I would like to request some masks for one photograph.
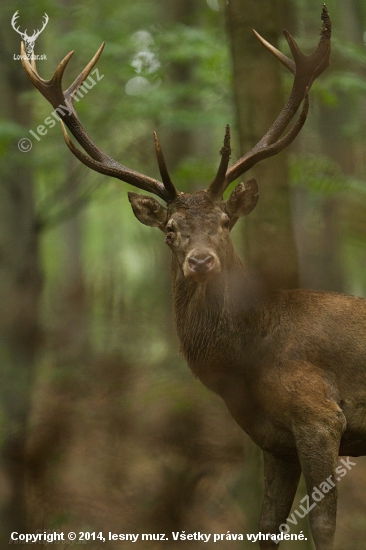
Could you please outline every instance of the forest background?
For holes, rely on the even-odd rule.
[[[125,165],[159,179],[151,132],[157,130],[172,178],[179,190],[193,191],[206,187],[216,172],[226,123],[232,126],[233,161],[259,141],[282,108],[293,78],[254,38],[252,27],[288,55],[282,29],[287,28],[307,54],[316,48],[322,3],[314,0],[134,0],[77,1],[65,0],[3,1],[0,10],[0,26],[2,41],[0,93],[0,377],[1,468],[0,472],[1,548],[8,544],[10,532],[43,529],[128,533],[168,533],[175,531],[218,533],[257,533],[262,491],[262,454],[232,420],[223,403],[193,378],[178,350],[171,304],[169,253],[160,233],[137,223],[127,199],[128,185],[95,173],[78,164],[64,144],[59,124],[44,126],[53,109],[28,81],[18,59],[21,39],[9,22],[18,9],[20,30],[39,28],[45,12],[50,22],[36,41],[35,54],[48,57],[37,64],[41,77],[50,78],[61,59],[71,50],[76,50],[63,79],[67,88],[104,40],[107,44],[97,66],[101,77],[75,106],[89,134],[102,149]],[[255,211],[233,230],[236,246],[249,268],[274,286],[324,289],[366,296],[366,6],[361,0],[327,0],[333,24],[331,67],[312,85],[310,114],[303,130],[290,149],[252,169],[260,188],[260,200]],[[336,549],[363,550],[366,533],[366,460],[358,457],[356,466],[341,480]],[[295,530],[305,532],[309,540],[297,544],[305,550],[313,548],[307,518],[299,519]],[[89,548],[123,548],[125,543],[89,542]],[[144,543],[145,548],[180,546],[173,541]],[[293,508],[297,509],[306,489],[302,481]],[[230,548],[247,549],[249,542],[229,542]],[[47,130],[43,135],[36,130],[43,125]]]

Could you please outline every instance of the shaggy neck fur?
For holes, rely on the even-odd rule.
[[[243,308],[250,309],[253,301],[250,297],[250,280],[231,242],[226,251],[226,257],[220,259],[222,266],[221,272],[208,282],[197,283],[185,278],[176,257],[172,257],[172,273],[174,308],[176,324],[182,353],[186,359],[191,369],[205,384],[213,389],[225,364],[225,370],[234,366],[235,348],[239,345],[240,323],[239,318],[243,319]]]

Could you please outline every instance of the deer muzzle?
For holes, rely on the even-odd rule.
[[[205,282],[221,271],[221,264],[219,259],[213,250],[192,250],[187,256],[184,262],[183,267],[184,276],[198,282]]]

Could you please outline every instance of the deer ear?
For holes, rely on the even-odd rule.
[[[244,183],[242,182],[235,187],[229,198],[225,203],[225,207],[231,221],[230,228],[232,228],[238,219],[243,216],[248,215],[255,207],[259,198],[258,187],[255,179],[251,178],[248,182]]]
[[[167,209],[162,206],[158,201],[151,197],[137,194],[138,193],[128,192],[128,197],[135,215],[138,220],[142,223],[149,226],[158,227],[163,231],[167,216]]]

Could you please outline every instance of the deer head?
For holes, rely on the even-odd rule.
[[[48,14],[44,14],[44,21],[41,29],[35,30],[31,36],[27,36],[27,28],[23,33],[18,29],[20,28],[15,26],[17,20],[19,16],[19,10],[13,16],[11,22],[12,26],[16,32],[20,34],[23,39],[25,43],[25,50],[27,55],[31,55],[34,49],[35,41],[46,26],[49,20]]]
[[[165,208],[152,197],[129,193],[129,199],[136,217],[144,224],[157,227],[165,233],[165,240],[179,264],[184,277],[196,282],[204,282],[221,272],[225,261],[225,251],[231,247],[229,232],[240,217],[251,213],[258,200],[258,189],[254,178],[246,183],[240,183],[234,190],[228,200],[223,201],[223,194],[228,185],[261,160],[279,153],[293,141],[305,123],[309,107],[308,93],[313,82],[329,64],[331,24],[327,8],[323,5],[322,19],[323,23],[318,47],[312,55],[304,55],[288,32],[284,31],[294,59],[290,59],[275,48],[254,31],[257,37],[294,75],[294,83],[290,94],[282,110],[269,130],[253,148],[230,167],[228,167],[231,152],[230,145],[230,130],[227,126],[221,156],[221,160],[216,176],[206,189],[193,194],[187,194],[177,191],[169,175],[159,142],[155,133],[155,146],[162,182],[132,170],[118,163],[97,147],[85,131],[78,118],[73,106],[73,98],[96,63],[103,49],[104,43],[89,63],[66,91],[62,91],[62,75],[73,53],[69,53],[61,62],[50,80],[43,80],[37,73],[35,61],[22,56],[22,64],[31,81],[51,104],[55,108],[64,106],[65,114],[60,114],[64,138],[71,151],[82,163],[100,173],[117,178],[156,195],[167,203]],[[298,119],[286,134],[282,135],[297,112],[303,101],[303,106]],[[69,138],[65,125],[83,148],[87,154],[78,149]]]
[[[176,191],[167,174],[164,160],[156,134],[155,141],[161,174],[166,188],[171,189],[171,196],[166,209],[154,198],[131,192],[127,193],[135,215],[142,224],[159,227],[165,234],[165,242],[170,248],[180,267],[185,278],[198,282],[205,282],[220,272],[225,265],[225,260],[228,250],[231,250],[230,231],[240,217],[249,214],[255,206],[259,197],[257,184],[254,178],[245,183],[240,183],[234,190],[228,200],[224,201],[222,197],[223,189],[222,177],[226,174],[227,165],[230,157],[230,129],[227,125],[222,153],[222,160],[217,176],[206,190],[191,194],[180,193]]]

